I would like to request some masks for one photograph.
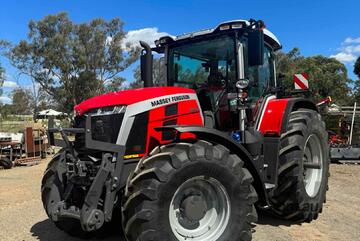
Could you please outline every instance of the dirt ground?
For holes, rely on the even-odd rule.
[[[295,224],[262,215],[259,215],[259,219],[258,223],[254,229],[253,240],[258,241],[262,240],[273,241],[304,241],[331,240],[340,240],[345,241],[360,240],[360,165],[353,165],[333,164],[331,166],[330,189],[327,196],[327,202],[319,219],[309,224]],[[78,241],[78,239],[73,238],[58,230],[47,218],[42,206],[40,198],[40,183],[43,171],[46,167],[47,161],[43,161],[40,165],[29,167],[19,167],[9,170],[0,170],[0,241],[32,241],[36,240],[45,241]],[[102,240],[107,241],[121,241],[123,240],[120,234],[114,234],[112,237]]]

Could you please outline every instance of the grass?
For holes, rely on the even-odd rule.
[[[0,121],[0,132],[4,132],[17,133],[22,132],[24,129],[24,125],[28,122],[22,121],[24,122],[18,121]]]
[[[33,119],[32,116],[17,116],[13,115],[15,116],[8,116],[5,118],[1,118],[0,116],[0,132],[15,133],[23,132],[26,125],[30,123],[33,123]],[[67,127],[71,127],[71,122],[67,119],[63,119],[61,120],[56,120],[56,125],[59,126],[66,128]],[[38,120],[42,125],[47,127],[47,120],[41,120]]]

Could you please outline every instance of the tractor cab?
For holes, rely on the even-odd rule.
[[[156,46],[149,51],[144,51],[142,57],[142,76],[146,87],[153,85],[150,63],[152,51],[165,55],[161,60],[164,64],[160,65],[162,68],[166,66],[165,80],[155,79],[158,85],[176,86],[195,89],[203,112],[213,118],[212,124],[206,123],[211,127],[216,126],[217,129],[228,130],[241,129],[239,118],[246,118],[238,115],[240,109],[252,109],[258,99],[276,86],[274,52],[281,48],[281,44],[273,34],[266,29],[263,22],[253,20],[247,21],[241,20],[222,23],[215,28],[182,35],[174,38],[167,36],[161,38],[155,42]],[[250,112],[247,118],[252,118]]]

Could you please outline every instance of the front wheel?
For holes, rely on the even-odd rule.
[[[57,202],[63,201],[63,196],[64,198],[67,183],[66,178],[66,149],[62,149],[57,153],[49,163],[42,179],[41,194],[43,206],[49,218],[52,218],[50,214]],[[56,227],[72,236],[85,239],[94,238],[102,238],[113,234],[117,229],[119,223],[121,223],[121,211],[119,205],[116,204],[113,211],[113,216],[110,223],[105,223],[103,227],[95,231],[87,232],[83,230],[79,220],[66,217],[53,221]],[[73,197],[76,198],[76,203],[80,208],[83,205],[79,203],[78,199],[84,199],[85,193],[81,188],[76,188],[72,193]],[[70,203],[74,205],[75,203]],[[74,198],[73,202],[75,202]]]
[[[124,230],[129,241],[141,240],[166,241],[226,241],[251,240],[251,222],[256,221],[257,217],[254,202],[258,199],[255,190],[251,184],[253,180],[248,170],[243,167],[243,163],[238,156],[232,154],[224,146],[211,144],[203,141],[199,141],[195,144],[183,143],[171,144],[155,149],[150,156],[140,161],[134,173],[130,176],[127,184],[125,202],[123,206],[123,212]]]

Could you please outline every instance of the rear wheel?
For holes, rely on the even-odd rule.
[[[123,222],[126,235],[129,241],[141,240],[146,241],[175,241],[179,240],[194,241],[226,241],[251,240],[251,222],[256,221],[257,215],[253,204],[257,199],[256,193],[251,184],[253,180],[248,170],[243,167],[243,162],[235,154],[230,154],[229,150],[219,144],[215,146],[201,140],[194,144],[180,143],[168,145],[157,148],[146,158],[142,159],[135,170],[134,174],[130,175],[128,180],[123,208]]]
[[[5,170],[6,169],[11,169],[13,167],[13,163],[10,159],[6,157],[2,157],[0,160],[0,166],[3,166]]]
[[[279,157],[280,164],[279,171],[278,188],[274,191],[274,195],[271,199],[273,210],[276,214],[284,218],[299,221],[311,221],[317,218],[322,211],[323,204],[326,199],[326,192],[328,188],[329,164],[329,151],[327,141],[327,133],[325,129],[325,125],[318,113],[312,110],[305,109],[301,109],[291,113],[288,124],[288,129],[281,137]]]

